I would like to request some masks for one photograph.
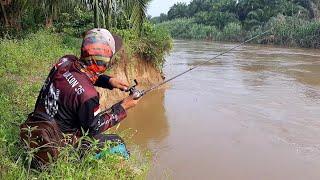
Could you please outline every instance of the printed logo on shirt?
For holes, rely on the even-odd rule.
[[[57,102],[59,98],[60,92],[60,90],[56,88],[55,88],[53,84],[51,84],[47,94],[45,98],[45,108],[46,112],[49,116],[53,117],[57,114],[58,110],[58,104]]]
[[[82,85],[79,85],[79,83],[77,79],[68,71],[64,73],[63,76],[72,88],[74,88],[76,93],[79,95],[81,95],[84,91],[85,93],[85,90]]]

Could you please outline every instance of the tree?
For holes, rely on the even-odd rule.
[[[68,7],[69,8],[74,8],[75,5],[72,0],[31,0],[31,3],[37,5],[42,8],[42,11],[45,15],[45,25],[48,29],[49,28],[53,26],[53,21],[57,19],[58,18],[58,14],[63,11],[69,11]]]
[[[1,9],[1,13],[3,14],[3,18],[5,22],[5,27],[8,27],[9,25],[9,23],[7,15],[6,10],[4,6],[6,5],[6,2],[4,1],[0,1]]]
[[[52,27],[62,14],[68,13],[66,14],[72,15],[74,11],[77,7],[82,7],[80,8],[91,12],[94,16],[93,20],[95,27],[114,28],[118,28],[122,29],[129,28],[135,28],[139,34],[142,30],[142,25],[146,18],[146,8],[151,0],[5,0],[1,0],[0,17],[1,24],[10,27],[14,27],[17,29],[21,29],[22,23],[22,16],[29,16],[28,21],[32,20],[35,24],[39,20],[43,20],[43,24],[47,27]]]
[[[168,20],[168,16],[166,14],[162,13],[161,12],[159,19],[160,23]]]
[[[161,23],[168,20],[167,15],[163,13],[161,13],[160,16],[154,17],[150,19],[151,22],[155,24]]]
[[[87,4],[94,8],[94,12],[96,12],[95,21],[95,27],[101,26],[109,29],[114,27],[122,29],[127,28],[134,28],[140,33],[142,29],[142,25],[146,18],[146,11],[147,7],[151,0],[93,0]],[[102,26],[100,23],[100,18],[102,18]]]
[[[170,8],[168,12],[168,16],[167,16],[169,20],[175,19],[177,18],[181,18],[188,17],[188,7],[186,3],[177,3],[175,4]]]
[[[319,11],[320,1],[318,0],[296,0],[296,3],[307,9],[309,12],[309,16],[310,18],[314,18],[319,19],[320,17],[320,9]]]
[[[21,29],[21,19],[23,12],[27,9],[28,5],[28,0],[18,0],[14,1],[10,0],[4,0],[6,1],[1,1],[1,9],[4,21],[6,21],[2,24],[5,24],[6,27],[9,27],[17,29]]]
[[[213,3],[216,1],[212,0],[194,0],[192,1],[191,1],[188,7],[189,11],[188,15],[190,16],[188,17],[191,17],[198,13],[199,12],[208,12],[212,11]]]

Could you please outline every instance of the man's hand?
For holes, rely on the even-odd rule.
[[[121,106],[126,110],[127,110],[135,106],[135,104],[136,106],[140,98],[136,100],[134,100],[132,95],[128,96],[127,98],[123,99],[122,103],[121,101]]]
[[[123,91],[128,89],[129,85],[125,82],[122,81],[117,78],[112,77],[112,78],[109,79],[109,83],[114,87],[112,88],[117,88]]]

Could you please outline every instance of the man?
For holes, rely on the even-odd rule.
[[[67,55],[61,58],[57,64],[52,69],[41,90],[36,103],[34,113],[30,114],[27,122],[37,121],[35,114],[40,114],[41,118],[56,122],[58,128],[64,133],[71,134],[75,137],[81,137],[85,131],[91,137],[99,141],[101,147],[107,140],[124,142],[116,135],[108,135],[102,133],[117,124],[127,116],[126,111],[137,104],[139,100],[134,100],[132,96],[129,96],[120,102],[112,106],[108,112],[100,116],[101,108],[99,102],[99,94],[93,86],[111,89],[116,88],[123,90],[128,89],[128,84],[123,82],[116,78],[107,76],[102,74],[110,67],[110,61],[112,57],[121,47],[121,41],[118,37],[114,36],[106,29],[94,29],[87,31],[82,43],[80,59],[72,55]],[[46,160],[40,159],[44,164]]]

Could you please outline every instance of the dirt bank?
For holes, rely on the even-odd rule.
[[[163,79],[160,71],[155,68],[152,63],[141,58],[137,56],[129,57],[127,53],[123,50],[122,50],[117,61],[113,66],[110,72],[106,73],[111,76],[116,77],[129,83],[129,84],[133,84],[133,80],[136,78],[139,84],[137,88],[142,89],[158,83],[162,81]],[[103,89],[101,88],[97,88],[100,94],[100,103],[103,107],[107,107],[117,102],[122,99],[128,95],[128,93],[124,93],[117,89],[111,90],[113,91]]]

